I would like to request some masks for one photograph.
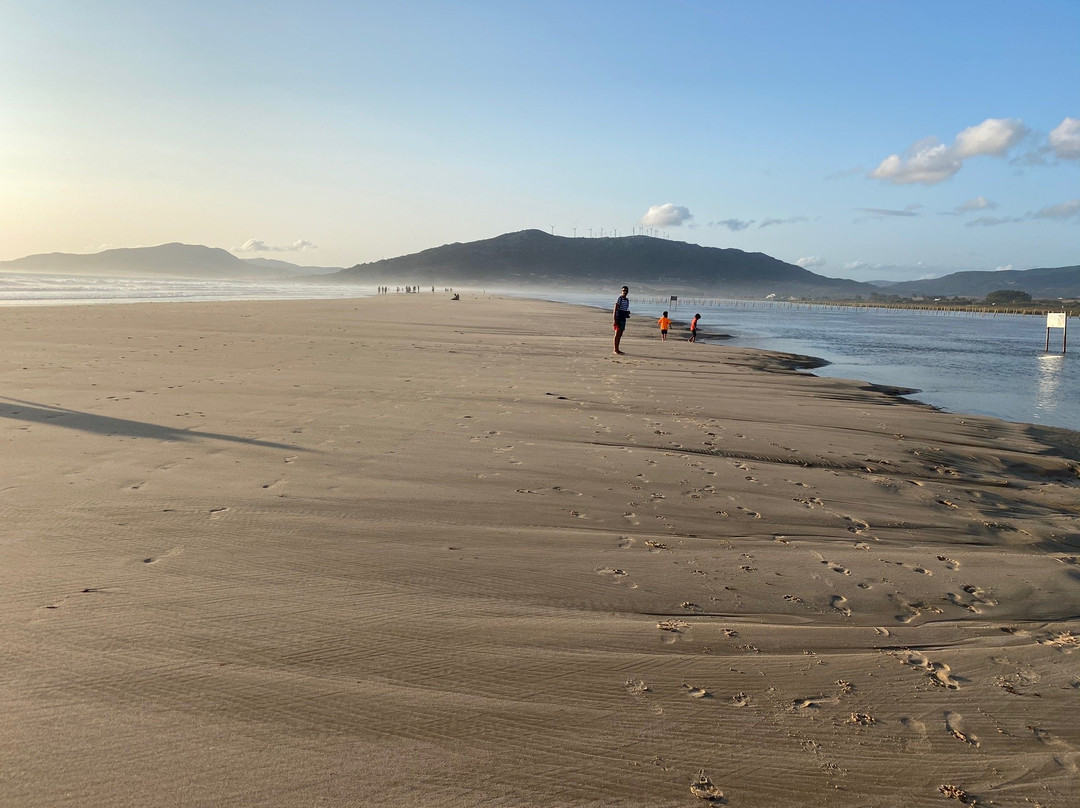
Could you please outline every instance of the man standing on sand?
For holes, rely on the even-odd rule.
[[[620,349],[620,344],[630,312],[629,307],[628,292],[629,290],[627,286],[623,286],[621,290],[621,294],[614,304],[613,311],[614,331],[613,350],[614,354],[624,354]]]

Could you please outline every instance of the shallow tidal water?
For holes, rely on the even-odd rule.
[[[1080,325],[1072,321],[1074,349],[1062,355],[1060,330],[1051,331],[1050,351],[1045,353],[1046,317],[1014,315],[981,315],[886,309],[865,309],[758,302],[681,300],[670,314],[677,322],[686,323],[696,311],[702,314],[701,328],[707,339],[728,336],[727,344],[820,357],[831,364],[811,371],[816,374],[918,390],[909,397],[954,413],[985,415],[1011,421],[1080,430]],[[671,304],[631,297],[630,333],[657,333],[656,317]],[[608,309],[618,293],[609,298],[582,294],[546,294],[546,298]],[[685,325],[678,325],[675,334],[686,331]]]

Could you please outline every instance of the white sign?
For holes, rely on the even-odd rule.
[[[1046,327],[1048,328],[1066,328],[1066,318],[1067,314],[1064,311],[1059,313],[1048,313]]]

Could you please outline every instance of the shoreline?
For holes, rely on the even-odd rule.
[[[994,806],[1067,805],[1080,767],[1076,656],[1080,649],[1080,447],[1047,428],[948,413],[858,383],[791,370],[789,355],[725,345],[695,346],[627,331],[623,356],[611,356],[609,316],[570,304],[462,293],[460,301],[411,294],[356,299],[10,309],[0,321],[0,514],[0,585],[8,596],[0,617],[11,741],[2,753],[5,799],[21,806],[141,805],[152,792],[160,805],[633,805],[697,804],[690,788],[702,770],[734,806],[940,806],[951,788]]]

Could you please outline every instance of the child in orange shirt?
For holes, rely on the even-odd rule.
[[[696,342],[698,322],[701,316],[699,313],[694,315],[694,317],[690,325],[690,333],[689,342]]]
[[[662,340],[666,340],[668,330],[670,329],[671,321],[668,316],[668,312],[664,311],[662,316],[658,321]]]

